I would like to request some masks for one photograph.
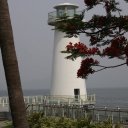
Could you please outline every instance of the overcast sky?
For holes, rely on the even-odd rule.
[[[55,11],[52,6],[65,2],[76,3],[80,6],[79,10],[80,10],[84,9],[84,5],[83,0],[69,0],[71,1],[63,0],[8,0],[13,30],[16,50],[17,54],[20,71],[21,80],[23,89],[49,89],[51,84],[52,58],[53,49],[54,31],[50,29],[52,29],[52,27],[47,25],[48,13],[48,12]],[[91,76],[86,80],[87,88],[92,87],[90,88],[103,87],[128,87],[128,66],[118,68],[104,71],[95,74]],[[2,59],[0,62],[0,88],[2,89],[6,89],[6,83],[4,75],[4,72],[2,64]],[[95,10],[98,14],[102,12],[103,11],[99,8]],[[88,14],[87,14],[85,18],[89,18],[91,14],[92,13]],[[108,61],[106,61],[102,62],[106,65],[108,64]],[[86,42],[86,39],[82,37],[82,41]],[[124,12],[128,13],[128,11],[127,7]],[[118,60],[114,62],[115,63],[119,62],[118,61]]]

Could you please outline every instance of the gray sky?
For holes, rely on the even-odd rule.
[[[23,89],[45,89],[50,88],[51,80],[51,74],[53,45],[54,33],[51,26],[48,26],[47,23],[48,12],[55,11],[53,8],[54,5],[65,2],[76,3],[80,6],[79,10],[80,10],[84,9],[84,5],[83,0],[69,0],[71,1],[63,0],[8,0],[9,4],[11,18],[14,36],[16,50],[19,63],[20,72],[22,85]],[[86,82],[87,84],[87,88],[92,87],[128,87],[128,79],[127,81],[128,75],[128,67],[126,66],[115,69],[108,70],[97,73],[89,77]],[[2,59],[0,62],[0,88],[2,89],[6,89],[6,85],[2,63]],[[98,8],[95,10],[98,14],[102,12],[100,8]],[[86,15],[86,19],[90,17],[91,13]],[[103,63],[107,65],[109,61],[104,61]],[[128,10],[126,7],[124,13],[125,11],[127,15]],[[82,37],[82,42],[86,39]],[[113,62],[117,64],[118,61]]]

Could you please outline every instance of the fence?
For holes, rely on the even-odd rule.
[[[27,105],[27,110],[28,114],[35,112],[41,112],[45,115],[43,116],[53,116],[64,117],[76,119],[83,118],[85,118],[89,116],[92,118],[92,121],[101,122],[99,121],[111,120],[112,123],[116,123],[119,122],[123,124],[128,124],[128,109],[112,108],[102,108],[96,107],[98,108],[91,106],[92,107],[77,105],[54,105],[38,104]]]
[[[95,98],[95,94],[91,95],[85,96],[79,96],[76,98],[73,96],[44,96],[40,95],[34,96],[24,96],[24,100],[26,104],[38,104],[36,103],[40,104],[38,103],[43,104],[58,104],[56,105],[65,104],[69,105],[74,104],[80,105],[89,104],[95,104],[96,100]],[[8,97],[0,97],[0,107],[9,107],[9,102]]]

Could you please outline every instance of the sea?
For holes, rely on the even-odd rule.
[[[99,107],[103,107],[118,108],[116,107],[124,108],[128,108],[128,88],[87,88],[87,91],[88,95],[93,94],[97,95],[96,96],[96,102],[95,106]],[[28,96],[43,95],[49,95],[49,91],[50,93],[49,89],[40,89],[38,90],[23,90],[24,96]],[[7,91],[0,90],[0,97],[5,96],[7,96]]]

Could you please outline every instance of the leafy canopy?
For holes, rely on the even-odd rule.
[[[65,16],[61,17],[61,21],[57,24],[56,29],[57,29],[66,33],[68,37],[77,36],[82,33],[85,33],[88,38],[89,36],[89,42],[90,46],[89,47],[86,45],[80,42],[74,44],[71,42],[66,46],[66,50],[61,52],[71,54],[65,58],[69,59],[74,60],[78,57],[84,57],[84,59],[82,60],[80,68],[78,69],[77,76],[81,78],[87,78],[88,75],[109,68],[113,68],[121,66],[126,65],[128,66],[128,42],[127,38],[128,32],[128,16],[126,15],[122,15],[121,12],[122,11],[119,7],[120,3],[115,0],[84,0],[85,6],[85,10],[79,15],[75,15],[72,19],[65,15]],[[97,56],[98,56],[102,58],[106,58],[112,59],[116,58],[119,59],[123,61],[123,63],[112,66],[106,66],[100,65],[100,61],[93,59]],[[85,13],[89,13],[89,11],[98,5],[102,6],[106,13],[103,15],[97,15],[95,13],[89,21],[83,21],[83,20]],[[128,3],[128,0],[123,0],[127,3]]]

